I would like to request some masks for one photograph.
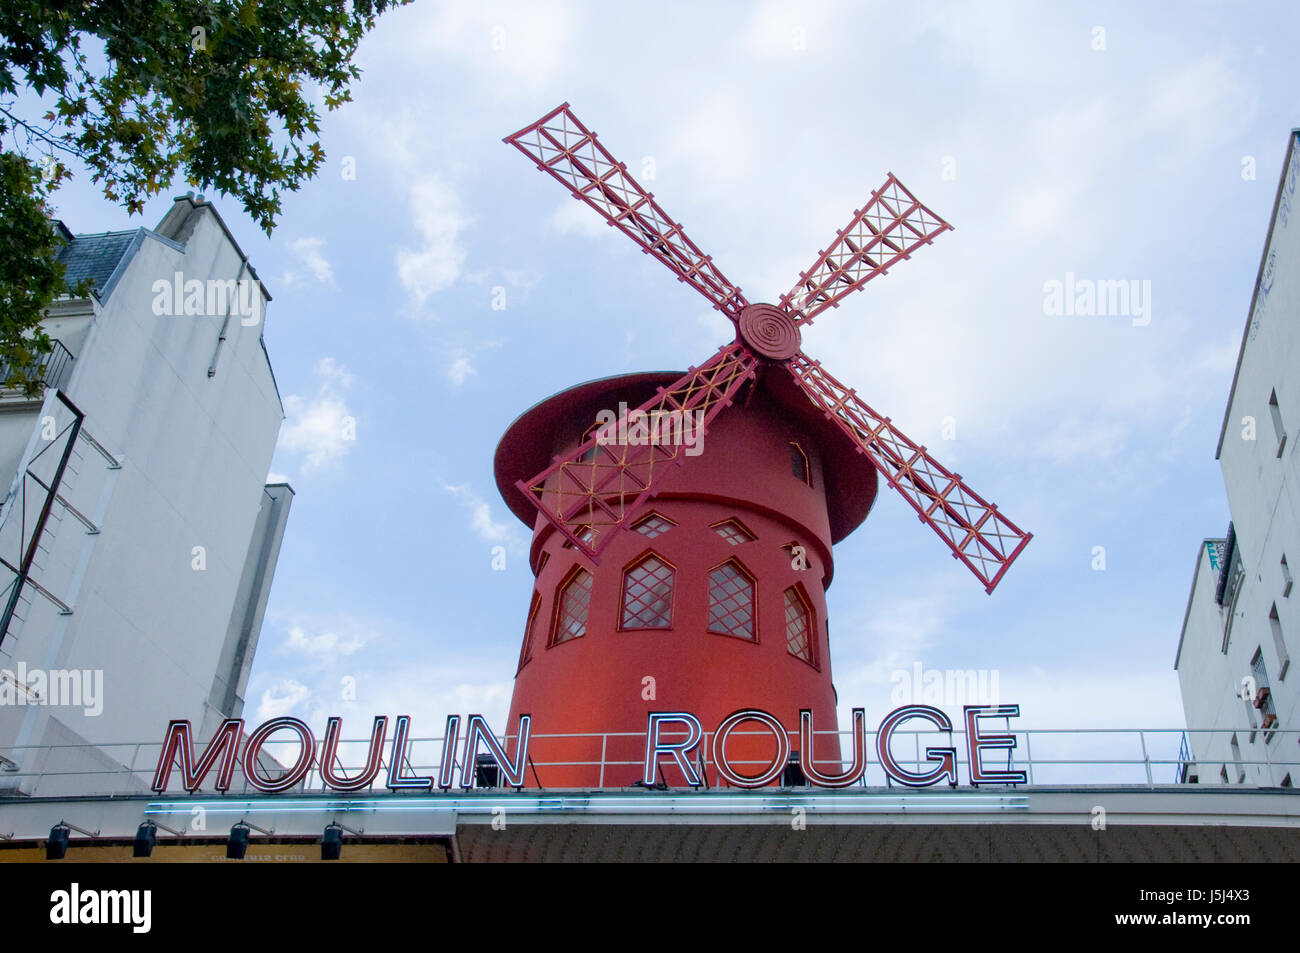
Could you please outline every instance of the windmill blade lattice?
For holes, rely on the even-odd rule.
[[[763,367],[784,364],[813,406],[828,415],[991,593],[1031,538],[970,488],[801,351],[799,328],[952,227],[915,198],[892,173],[778,304],[751,304],[570,110],[567,102],[506,140],[705,297],[732,320],[738,336],[704,363],[618,421],[620,431],[634,414],[703,413],[700,434]],[[578,550],[593,559],[638,516],[639,507],[662,488],[663,477],[686,456],[682,442],[610,443],[598,432],[532,479],[516,483],[550,523]]]
[[[816,262],[780,300],[780,305],[794,315],[798,324],[806,324],[875,277],[885,274],[889,268],[951,227],[948,223],[922,204],[890,173],[885,183],[873,193],[870,200],[837,235],[836,239],[826,251],[820,253]]]
[[[894,426],[889,419],[878,414],[816,362],[799,353],[787,365],[791,373],[812,402],[828,414],[859,447],[889,484],[900,492],[924,522],[931,526],[950,549],[984,584],[990,594],[1012,561],[1016,558],[1032,538],[962,482],[960,475],[954,474]]]
[[[573,546],[593,560],[632,519],[643,502],[653,496],[672,467],[684,463],[686,447],[682,441],[637,444],[610,441],[599,429],[574,451],[528,481],[516,484]],[[737,342],[722,347],[711,359],[618,420],[620,431],[634,414],[652,422],[657,415],[692,415],[691,420],[702,420],[697,432],[703,433],[716,415],[730,403],[743,384],[753,378],[759,361]]]
[[[615,159],[572,112],[566,103],[531,125],[503,140],[515,146],[620,230],[712,302],[714,306],[734,320],[748,301],[711,261],[627,171],[626,166]]]

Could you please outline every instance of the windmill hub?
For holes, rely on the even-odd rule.
[[[794,319],[789,313],[769,304],[751,304],[744,307],[739,316],[739,329],[741,340],[758,354],[773,361],[785,361],[800,351],[801,336]]]

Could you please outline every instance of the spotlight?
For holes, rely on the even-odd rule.
[[[244,859],[246,854],[250,835],[250,827],[242,821],[232,827],[228,841],[226,855],[228,859]]]
[[[91,832],[62,820],[51,829],[46,848],[46,860],[60,860],[65,858],[68,849],[70,832],[75,831],[91,838],[98,837],[100,831]]]
[[[146,858],[150,857],[157,840],[157,825],[150,821],[146,821],[139,826],[134,840],[133,857],[140,858]]]
[[[337,860],[341,857],[343,828],[331,823],[325,830],[321,844],[321,861]]]
[[[336,822],[331,822],[325,829],[321,845],[321,861],[339,860],[341,855],[344,831],[360,837],[364,830],[354,830]]]
[[[262,834],[269,836],[274,835],[274,829],[267,830],[245,820],[241,820],[232,827],[227,843],[227,859],[244,859],[248,848],[251,830],[255,830]]]
[[[46,860],[61,860],[65,858],[69,844],[70,827],[61,822],[51,829],[46,848]]]

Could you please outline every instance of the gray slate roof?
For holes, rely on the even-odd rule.
[[[89,278],[94,289],[102,295],[107,284],[140,230],[129,230],[74,236],[59,252],[58,259],[66,265],[65,280],[70,292],[84,278]]]

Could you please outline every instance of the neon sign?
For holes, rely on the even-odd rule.
[[[173,719],[168,726],[152,784],[154,792],[166,792],[174,769],[179,768],[183,789],[194,794],[215,769],[214,789],[228,792],[239,762],[249,786],[263,794],[283,793],[303,783],[316,765],[316,742],[309,725],[295,717],[278,717],[257,726],[239,751],[245,721],[226,719],[198,758],[189,721]],[[844,788],[863,780],[869,762],[864,708],[852,709],[852,758],[847,767],[830,774],[814,759],[816,734],[810,709],[799,712],[799,751],[792,755],[790,734],[776,716],[756,707],[734,711],[718,725],[708,746],[714,768],[727,785],[744,789],[760,788],[777,781],[796,758],[806,781],[817,787]],[[448,716],[437,777],[410,773],[410,716],[395,717],[386,784],[391,792],[429,792],[436,786],[444,791],[456,785],[457,752],[465,754],[459,763],[461,787],[472,788],[480,747],[495,764],[506,787],[523,787],[531,732],[531,715],[519,716],[512,759],[481,714],[466,717],[465,742],[460,743],[461,715]],[[956,746],[929,746],[912,769],[891,750],[895,734],[907,721],[922,720],[952,737],[953,723],[942,710],[922,703],[897,707],[881,721],[875,736],[875,757],[888,779],[907,787],[927,787],[943,781],[956,788],[959,762]],[[698,717],[686,711],[648,713],[642,783],[652,787],[670,761],[688,786],[700,787],[706,735]],[[1010,752],[1018,746],[1014,733],[987,733],[981,726],[982,719],[1019,717],[1019,705],[973,705],[963,707],[966,761],[970,784],[1024,784],[1026,772],[1010,769]],[[365,790],[375,783],[382,767],[389,718],[374,718],[365,764],[351,777],[337,765],[343,719],[329,717],[318,764],[323,789],[347,793]],[[755,725],[776,744],[772,760],[755,772],[750,765],[739,765],[727,754],[728,741],[744,724]],[[286,732],[293,734],[297,753],[290,767],[279,777],[268,776],[258,760],[272,735]],[[1008,768],[996,770],[985,763],[986,752],[1007,751]]]

